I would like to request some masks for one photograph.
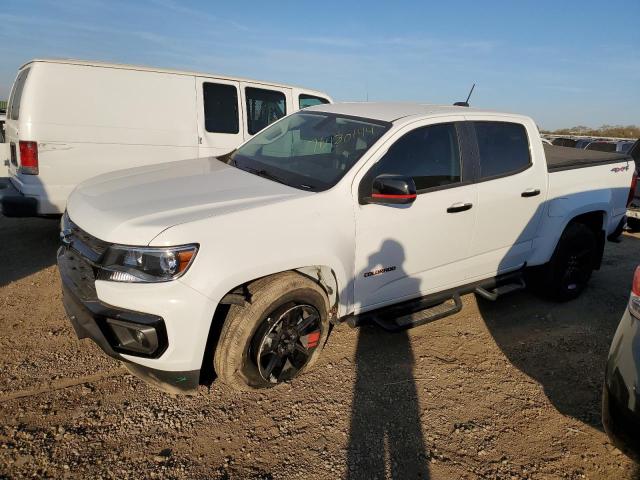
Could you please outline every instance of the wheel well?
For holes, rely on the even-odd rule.
[[[231,289],[222,299],[216,308],[210,327],[208,335],[200,372],[200,384],[210,385],[215,379],[215,373],[213,367],[213,360],[216,348],[229,308],[234,304],[241,304],[251,301],[248,286],[252,283],[264,277],[260,277],[246,282]],[[313,265],[290,270],[311,279],[321,286],[328,296],[330,308],[329,316],[337,314],[337,307],[339,290],[335,273],[329,266]],[[276,272],[270,275],[273,275],[284,272]]]
[[[606,232],[604,226],[605,212],[601,211],[593,211],[576,216],[569,222],[565,228],[565,230],[572,224],[579,223],[584,225],[591,229],[596,237],[597,243],[596,261],[594,267],[597,271],[600,268],[604,252],[604,248],[606,239]]]

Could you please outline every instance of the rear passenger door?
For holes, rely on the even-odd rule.
[[[280,88],[245,82],[241,82],[241,86],[243,94],[243,110],[244,116],[245,138],[247,139],[256,134],[270,124],[295,110],[293,107],[291,96],[291,90],[287,88]]]
[[[244,129],[241,120],[241,113],[240,86],[239,82],[197,77],[196,82],[198,113],[198,130],[199,156],[203,157],[223,155],[231,151],[244,141]]]
[[[476,146],[477,164],[476,179],[478,198],[476,226],[470,252],[473,260],[470,265],[469,278],[493,276],[498,273],[518,268],[526,262],[532,249],[532,245],[541,217],[542,205],[546,197],[547,183],[546,163],[543,159],[541,142],[537,141],[538,131],[515,121],[469,121],[469,131]],[[530,138],[536,138],[536,143],[530,143]]]

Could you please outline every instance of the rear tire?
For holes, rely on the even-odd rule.
[[[640,231],[640,219],[634,218],[627,218],[627,221],[626,221],[628,229],[632,232],[636,232]]]
[[[585,289],[595,266],[597,253],[597,239],[592,229],[582,223],[573,223],[568,225],[563,233],[551,259],[547,265],[543,276],[545,292],[558,301],[566,301],[577,298]]]
[[[258,280],[248,286],[252,301],[243,305],[232,305],[226,318],[214,356],[214,369],[220,381],[238,390],[252,390],[272,387],[290,380],[312,367],[317,360],[326,341],[330,330],[328,317],[329,303],[324,290],[312,280],[296,272],[285,272]]]

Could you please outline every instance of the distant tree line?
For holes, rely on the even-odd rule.
[[[598,128],[593,128],[585,126],[577,126],[570,128],[557,129],[553,131],[545,130],[541,130],[541,133],[560,135],[577,135],[599,137],[639,138],[640,138],[640,126],[634,125],[629,125],[625,126],[619,125],[603,125]]]

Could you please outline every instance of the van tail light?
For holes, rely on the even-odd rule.
[[[633,200],[635,195],[635,191],[637,187],[638,181],[638,172],[634,171],[631,184],[630,191],[627,203],[627,207],[630,205]]]
[[[33,175],[38,175],[39,171],[37,142],[33,141],[19,141],[20,157],[20,163],[19,172],[24,174]]]
[[[630,313],[637,318],[640,319],[640,266],[638,266],[635,271],[632,287],[631,298],[630,296],[629,307]]]

